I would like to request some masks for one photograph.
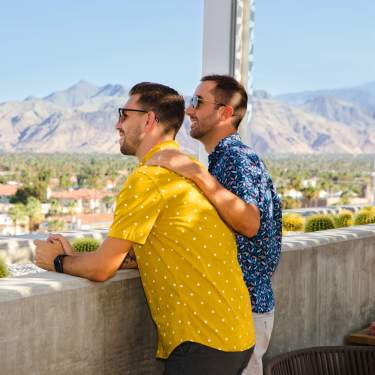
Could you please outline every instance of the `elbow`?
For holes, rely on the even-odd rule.
[[[242,231],[241,230],[241,234],[245,236],[250,238],[256,236],[257,234],[259,229],[259,225],[257,226],[256,226],[250,225],[252,226],[248,226],[244,227]]]
[[[257,220],[249,221],[248,223],[241,228],[240,233],[241,234],[245,236],[250,238],[256,236],[259,230],[260,226],[260,221],[259,219]]]
[[[249,205],[250,212],[248,214],[248,220],[246,220],[246,225],[244,225],[243,231],[243,235],[250,238],[256,236],[260,228],[260,213],[257,207],[253,205]]]
[[[90,274],[89,280],[97,282],[103,282],[108,280],[113,277],[113,274],[106,273],[101,271],[97,272],[96,272],[91,275]]]

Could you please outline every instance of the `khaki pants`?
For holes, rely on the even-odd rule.
[[[255,346],[254,351],[246,368],[243,370],[242,375],[263,375],[263,370],[262,357],[266,352],[268,348],[270,340],[273,327],[274,319],[274,310],[270,311],[271,312],[260,314],[253,312],[253,316],[256,338],[256,342]]]

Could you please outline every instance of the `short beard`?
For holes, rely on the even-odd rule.
[[[131,156],[135,156],[137,150],[141,143],[141,141],[140,136],[141,138],[140,132],[136,130],[135,133],[124,135],[124,141],[120,147],[120,152],[124,155]]]
[[[189,133],[192,138],[195,139],[199,140],[204,137],[205,133],[204,135],[203,132],[197,131],[193,132],[195,131],[190,130],[190,133]]]
[[[131,150],[128,146],[129,145],[124,144],[120,146],[120,151],[123,155],[130,156],[134,156],[135,154],[135,150]]]

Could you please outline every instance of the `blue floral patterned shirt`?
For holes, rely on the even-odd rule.
[[[239,135],[235,133],[221,140],[209,156],[209,172],[225,187],[248,203],[256,205],[260,212],[260,228],[256,236],[249,238],[236,233],[238,256],[239,263],[242,269],[243,275],[251,296],[252,306],[253,311],[257,313],[263,313],[271,311],[274,307],[274,298],[271,279],[279,261],[281,249],[282,229],[282,218],[281,201],[274,187],[270,176],[263,162],[252,149],[241,142]]]

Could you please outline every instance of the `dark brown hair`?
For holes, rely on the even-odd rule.
[[[248,100],[248,96],[246,91],[242,84],[232,77],[227,75],[205,75],[201,80],[201,82],[208,81],[212,81],[216,83],[216,86],[213,90],[214,97],[216,102],[225,104],[233,106],[234,111],[233,116],[233,126],[237,129],[246,113]]]
[[[130,96],[139,94],[138,102],[146,111],[153,111],[161,124],[165,127],[165,134],[173,132],[175,136],[181,126],[184,119],[185,108],[184,105],[184,98],[175,90],[167,86],[161,84],[149,82],[142,82],[132,87],[129,93]]]

